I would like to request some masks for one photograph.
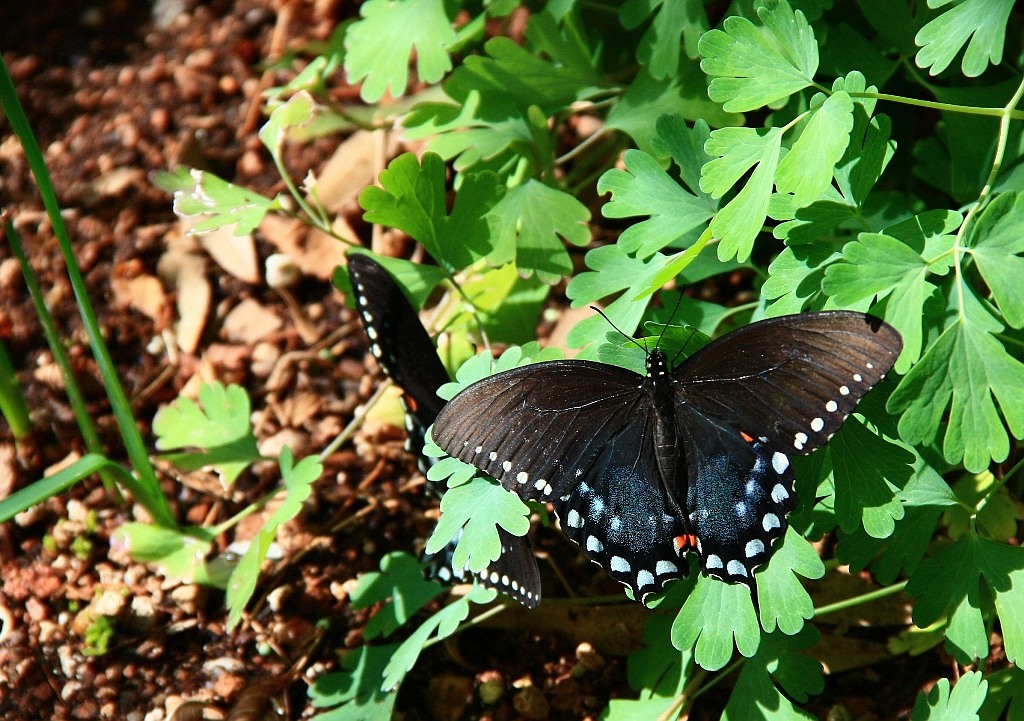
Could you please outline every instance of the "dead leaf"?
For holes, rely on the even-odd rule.
[[[309,228],[299,220],[269,214],[260,225],[260,234],[281,253],[290,257],[304,275],[324,280],[329,280],[335,267],[345,264],[345,252],[350,246],[330,235],[314,228]],[[345,221],[339,218],[334,221],[333,226],[334,230],[339,236],[353,239],[357,237]]]
[[[220,228],[198,235],[199,242],[219,266],[240,280],[252,284],[261,284],[258,259],[252,233],[239,236],[234,235],[234,226],[225,226]]]
[[[163,285],[157,277],[150,275],[140,275],[132,278],[112,277],[111,282],[115,303],[121,307],[131,307],[147,316],[157,324],[157,330],[162,330],[168,323],[168,300]]]
[[[276,314],[253,299],[247,298],[232,309],[223,320],[222,328],[227,339],[252,344],[262,340],[282,327],[283,321]]]
[[[336,214],[354,202],[363,188],[374,183],[384,161],[398,149],[395,134],[382,131],[358,130],[340,144],[317,177],[316,194],[320,201],[329,212]]]
[[[205,274],[206,262],[203,257],[189,250],[193,242],[180,235],[176,238],[172,235],[169,239],[168,248],[158,262],[157,271],[167,286],[175,290],[178,321],[174,330],[177,344],[183,353],[193,354],[197,347],[210,310],[212,290]]]

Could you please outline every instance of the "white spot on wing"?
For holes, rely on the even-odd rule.
[[[850,391],[848,387],[844,385],[839,388],[841,395],[845,396],[849,395]]]
[[[781,503],[790,497],[790,495],[786,488],[781,484],[777,484],[772,488],[771,495],[772,499],[777,503]]]
[[[581,528],[583,525],[583,519],[575,509],[570,509],[570,510],[566,518],[566,522],[569,527],[576,528]]]
[[[497,456],[496,452],[493,451],[489,453],[489,460],[493,462],[496,461]]]
[[[855,373],[857,374],[854,374],[853,379],[858,383],[863,381],[863,377],[859,373]]]
[[[641,570],[637,576],[637,587],[639,588],[648,585],[653,585],[654,581],[654,577],[649,570]]]
[[[656,565],[655,572],[660,576],[679,572],[677,566],[672,562],[664,560],[659,560]]]
[[[780,452],[775,452],[772,457],[772,464],[773,468],[778,475],[784,474],[788,469],[790,464],[787,456]]]
[[[829,400],[826,404],[825,408],[827,412],[833,413],[838,410],[838,404],[833,400]]]
[[[512,466],[511,462],[507,460],[503,462],[502,467],[505,472],[509,472],[511,470]]]
[[[752,558],[765,552],[765,547],[762,541],[758,539],[753,539],[746,544],[745,549],[746,558]]]
[[[727,571],[730,575],[747,577],[749,574],[745,566],[739,560],[730,560],[727,565]]]
[[[816,416],[811,422],[810,426],[813,432],[820,432],[824,426],[824,422],[822,418]]]
[[[808,439],[808,436],[802,432],[798,432],[794,437],[794,447],[798,450],[803,450]]]
[[[622,573],[627,573],[631,571],[631,566],[627,560],[619,556],[612,556],[609,563],[611,570]]]
[[[528,475],[525,471],[521,471],[517,474],[516,479],[519,484],[525,484],[528,479]]]
[[[762,526],[767,533],[776,528],[781,528],[781,524],[777,515],[773,513],[766,513],[762,520]]]
[[[591,535],[592,536],[588,536],[586,546],[587,550],[596,553],[601,553],[604,549],[603,545],[600,540],[595,537]]]
[[[709,554],[705,560],[705,567],[709,569],[719,569],[723,567],[723,563],[721,559],[718,555],[714,554]]]

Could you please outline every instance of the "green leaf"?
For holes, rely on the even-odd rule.
[[[819,307],[823,297],[822,284],[827,268],[838,261],[842,257],[833,243],[824,240],[789,246],[773,260],[769,267],[769,276],[761,290],[763,296],[770,301],[766,315],[773,317],[800,312],[809,307]]]
[[[630,334],[638,327],[647,304],[634,301],[637,295],[651,287],[654,279],[661,267],[658,256],[646,260],[630,257],[617,244],[594,248],[587,253],[585,261],[590,270],[579,273],[571,279],[566,289],[567,296],[572,299],[573,308],[594,303],[617,293],[623,293],[603,309],[610,321],[624,333]],[[596,314],[576,324],[567,337],[569,347],[578,347],[603,340],[605,333],[608,329],[607,321]]]
[[[713,132],[705,147],[708,154],[716,157],[702,168],[700,188],[715,198],[719,198],[741,178],[752,166],[756,166],[742,189],[712,220],[711,227],[715,237],[719,238],[718,257],[723,261],[734,257],[743,262],[750,256],[755,238],[760,231],[767,216],[773,183],[780,156],[782,129],[770,128],[766,131],[750,128],[724,128]]]
[[[1024,518],[1024,506],[1009,494],[1003,482],[988,470],[981,473],[965,476],[956,482],[953,490],[961,503],[947,510],[944,521],[948,527],[948,533],[951,538],[958,538],[975,528],[988,538],[1005,543],[1015,537],[1018,530],[1018,522]]]
[[[971,252],[1004,318],[1012,328],[1024,328],[1024,303],[1021,299],[1020,284],[1024,274],[1024,228],[1024,194],[1012,193],[999,194],[984,210],[973,227],[968,242]]]
[[[816,718],[796,707],[790,699],[805,702],[811,694],[820,693],[824,687],[820,661],[794,651],[813,645],[819,638],[818,631],[808,626],[796,637],[777,633],[765,636],[757,652],[742,668],[721,719],[730,721],[753,720],[792,721],[796,719],[811,719]]]
[[[786,634],[791,635],[798,633],[814,615],[814,604],[796,574],[811,579],[819,579],[825,574],[825,568],[820,556],[807,540],[790,527],[781,545],[777,547],[768,564],[756,573],[759,615],[762,628],[769,633],[777,629]]]
[[[1005,422],[1016,439],[1024,436],[1024,407],[1018,401],[1024,394],[1024,364],[1011,356],[993,334],[1002,330],[1001,325],[986,312],[969,288],[963,291],[964,307],[903,379],[889,400],[889,411],[902,414],[899,425],[900,437],[911,443],[924,443],[933,440],[948,408],[948,424],[942,446],[944,457],[951,465],[962,461],[968,470],[979,473],[992,461],[1001,462],[1010,453]]]
[[[428,153],[422,157],[422,166],[413,153],[406,153],[393,160],[379,178],[381,187],[371,186],[364,189],[358,199],[365,212],[364,218],[367,222],[384,224],[402,230],[422,244],[434,259],[451,270],[464,268],[491,252],[490,233],[484,217],[500,199],[502,190],[495,173],[483,172],[465,176],[454,203],[451,214],[447,213],[447,204],[444,163],[438,154]]]
[[[356,587],[351,593],[351,607],[356,610],[366,608],[384,602],[366,625],[364,635],[367,640],[388,636],[404,624],[431,600],[445,591],[441,585],[424,577],[422,564],[409,554],[402,552],[392,552],[382,558],[379,565],[380,571],[362,574]]]
[[[1014,4],[1013,0],[962,0],[942,14],[934,18],[918,31],[914,41],[920,48],[915,61],[919,68],[929,68],[929,75],[936,76],[947,68],[965,43],[969,43],[962,61],[962,71],[968,77],[976,77],[982,74],[989,64],[998,65],[1002,60],[1004,37],[1009,16]],[[929,7],[938,8],[949,4],[954,0],[928,0]]]
[[[398,644],[377,646],[361,646],[344,653],[342,657],[342,671],[318,676],[310,687],[308,694],[315,708],[338,708],[316,715],[317,721],[391,721],[393,714],[393,707],[398,694],[381,691],[380,685],[385,668],[399,648]]]
[[[675,73],[680,59],[680,34],[683,39],[683,46],[691,59],[698,56],[698,40],[709,28],[708,17],[701,3],[676,2],[661,0],[627,0],[620,9],[619,13],[622,26],[630,30],[638,27],[653,14],[653,20],[641,39],[637,53],[637,58],[641,64],[648,67],[653,77],[663,79]]]
[[[360,6],[361,19],[350,26],[345,38],[345,67],[350,84],[362,83],[360,96],[366,103],[375,103],[389,93],[397,98],[405,93],[408,80],[408,69],[411,59],[415,54],[418,78],[424,83],[436,83],[453,67],[447,50],[460,39],[446,13],[443,0],[368,0]]]
[[[849,532],[862,524],[869,537],[886,538],[892,534],[896,522],[903,517],[904,511],[897,494],[911,479],[914,454],[873,432],[856,418],[850,418],[827,446],[828,460],[831,466],[836,497],[835,509],[840,528]]]
[[[963,216],[953,211],[936,210],[927,212],[892,227],[885,233],[860,235],[857,241],[845,245],[842,260],[826,269],[822,288],[838,305],[847,307],[875,296],[890,299],[886,306],[886,320],[899,330],[904,340],[904,349],[896,366],[897,372],[906,372],[919,357],[923,346],[923,322],[926,303],[938,299],[938,288],[928,280],[931,274],[945,274],[952,260],[950,252],[955,241],[954,231],[960,226]]]
[[[714,126],[736,125],[742,122],[742,115],[724,112],[720,105],[708,99],[706,89],[706,78],[695,61],[681,59],[678,71],[662,80],[655,79],[646,68],[641,68],[626,91],[608,113],[605,123],[606,129],[617,129],[629,135],[641,151],[655,156],[656,123],[662,115],[680,115],[684,118],[695,121],[701,119]]]
[[[912,573],[924,557],[935,533],[937,523],[944,510],[959,504],[946,481],[919,456],[915,454],[914,476],[898,496],[904,511],[903,518],[896,521],[894,530],[889,538],[871,537],[861,525],[851,533],[840,531],[836,555],[844,563],[848,563],[853,571],[859,571],[870,565],[877,580],[883,585],[892,584],[901,572]],[[910,446],[904,446],[907,451],[914,452]]]
[[[298,515],[311,491],[311,486],[322,474],[323,468],[316,457],[305,457],[295,465],[291,449],[285,445],[279,459],[280,468],[285,494],[279,505],[253,540],[232,574],[226,589],[226,602],[229,610],[228,627],[234,627],[241,619],[241,614],[254,592],[263,560],[280,527]]]
[[[713,78],[707,93],[712,100],[723,103],[723,109],[732,112],[744,112],[777,102],[810,85],[817,70],[818,56],[814,34],[802,12],[793,10],[785,0],[767,0],[757,12],[765,27],[759,28],[745,18],[731,15],[723,21],[723,30],[711,30],[701,38],[697,48],[703,57],[701,68]]]
[[[920,694],[911,713],[911,721],[978,721],[978,712],[985,700],[988,685],[980,671],[971,671],[960,677],[951,693],[949,679],[941,678],[927,695]]]
[[[318,112],[315,102],[310,94],[306,92],[299,92],[292,96],[284,103],[278,106],[272,111],[268,120],[259,130],[259,137],[279,167],[283,164],[283,151],[285,142],[289,139],[289,135],[294,133],[301,128],[310,124]]]
[[[590,241],[589,210],[580,202],[566,193],[531,178],[524,184],[511,189],[493,206],[487,217],[494,230],[494,247],[488,256],[488,261],[495,266],[515,261],[520,273],[528,276],[535,273],[540,280],[552,285],[571,273],[572,267],[570,258],[559,237],[576,246],[584,246]]]
[[[728,584],[702,575],[672,624],[671,635],[673,646],[680,650],[694,649],[694,661],[704,669],[711,671],[723,668],[733,656],[733,643],[743,656],[752,657],[757,650],[760,640],[759,628],[749,589],[741,584]],[[717,619],[715,624],[706,623],[709,618]]]
[[[395,689],[401,682],[406,674],[414,665],[422,649],[432,636],[441,639],[447,638],[457,631],[461,623],[468,617],[471,603],[484,604],[493,601],[498,593],[494,590],[474,585],[465,597],[457,600],[431,616],[398,648],[387,664],[381,688],[387,691]]]
[[[799,207],[806,206],[819,197],[830,185],[836,165],[843,156],[849,143],[854,121],[853,114],[854,103],[846,92],[837,92],[826,99],[810,116],[799,137],[779,164],[775,178],[776,187],[780,193],[791,193],[794,197],[793,201]]]
[[[623,157],[626,170],[610,169],[600,178],[597,187],[598,194],[611,193],[612,199],[602,207],[602,214],[610,219],[646,215],[649,219],[633,224],[622,233],[617,242],[622,250],[643,259],[680,240],[696,229],[701,229],[713,215],[717,205],[707,197],[696,197],[682,187],[665,172],[654,158],[640,150],[627,150]]]
[[[1024,599],[1024,549],[997,543],[971,533],[919,565],[907,587],[907,593],[918,599],[913,612],[914,623],[921,628],[928,625],[945,615],[949,620],[945,646],[962,663],[968,664],[989,654],[989,638],[983,611],[988,606],[986,599],[991,597],[1001,625],[1006,659],[1015,664],[1024,658],[1024,617],[1020,613]]]
[[[220,576],[216,562],[207,560],[216,535],[207,528],[189,527],[178,529],[169,529],[149,524],[137,523],[125,523],[116,530],[111,539],[112,545],[127,551],[135,561],[153,565],[169,582],[193,583],[223,588],[226,580]]]
[[[989,688],[985,701],[981,709],[980,717],[981,721],[998,721],[1003,718],[1007,721],[1020,721],[1024,716],[1024,671],[1018,667],[1012,666],[989,674],[986,678]]]
[[[167,454],[166,458],[186,471],[209,465],[214,466],[225,486],[231,484],[249,464],[261,458],[251,426],[250,417],[250,400],[244,388],[233,384],[225,388],[219,383],[201,385],[198,392],[199,404],[186,397],[180,397],[158,411],[153,421],[153,432],[157,436],[156,447],[161,450],[196,446],[207,450],[201,453]]]
[[[436,553],[445,547],[461,530],[462,534],[452,560],[453,568],[468,568],[474,574],[478,573],[501,556],[501,545],[496,526],[500,526],[513,535],[522,536],[528,532],[530,525],[529,517],[531,512],[528,506],[513,493],[505,490],[494,480],[483,477],[475,477],[470,482],[449,487],[442,497],[440,518],[426,546],[426,553]]]
[[[202,233],[226,226],[235,225],[233,232],[237,237],[254,231],[268,213],[283,208],[278,198],[269,199],[251,191],[227,182],[209,172],[180,166],[173,172],[159,171],[154,174],[153,182],[158,187],[173,194],[173,212],[183,219],[199,218],[191,225],[190,233]]]

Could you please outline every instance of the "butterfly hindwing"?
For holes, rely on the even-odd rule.
[[[602,566],[611,578],[627,586],[638,600],[661,590],[667,582],[687,574],[689,567],[685,559],[680,557],[680,546],[677,539],[685,535],[678,508],[664,491],[659,482],[650,426],[654,419],[641,417],[627,426],[604,446],[578,479],[572,492],[554,502],[554,509],[564,533],[582,548],[588,559]]]
[[[422,454],[425,429],[434,422],[445,402],[435,394],[438,388],[450,379],[425,328],[401,289],[386,270],[369,255],[353,252],[348,257],[348,268],[358,307],[374,355],[385,372],[403,391],[410,451],[416,454],[421,466],[426,459]],[[539,569],[528,538],[513,535],[498,527],[502,551],[499,557],[478,574],[481,584],[505,593],[530,608],[539,605],[541,594]],[[453,579],[468,581],[468,570],[454,568],[451,563],[459,535],[441,551],[426,558],[430,577],[449,582]]]
[[[356,304],[371,344],[371,350],[384,370],[404,392],[408,409],[425,427],[431,424],[445,402],[436,395],[437,388],[449,381],[449,376],[416,312],[398,285],[386,270],[370,256],[362,253],[351,253],[348,257],[348,270],[356,298]]]
[[[784,453],[773,450],[763,439],[744,437],[734,429],[684,407],[677,416],[680,437],[686,447],[687,477],[686,501],[688,526],[698,540],[702,568],[706,574],[728,581],[753,585],[753,569],[769,560],[774,545],[785,533],[788,513],[795,507],[794,478],[789,458]]]

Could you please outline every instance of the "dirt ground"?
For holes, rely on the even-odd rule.
[[[260,441],[268,450],[288,443],[298,455],[318,452],[344,428],[381,379],[358,324],[328,280],[343,247],[285,221],[266,223],[250,242],[225,252],[185,236],[167,194],[150,184],[151,173],[185,163],[270,196],[284,188],[258,138],[258,90],[287,81],[289,72],[260,70],[273,51],[327,38],[337,22],[355,12],[355,3],[319,2],[61,2],[42,0],[29,7],[0,6],[0,45],[49,166],[89,291],[145,438],[155,411],[199,378],[243,385],[250,394]],[[374,423],[329,458],[304,512],[281,533],[285,560],[263,578],[252,616],[229,635],[222,593],[168,581],[109,542],[118,525],[147,517],[139,507],[118,504],[94,478],[1,526],[0,718],[165,719],[185,699],[203,703],[208,718],[263,718],[252,712],[274,701],[285,703],[287,719],[312,716],[306,697],[308,680],[338,667],[338,651],[359,646],[368,613],[350,609],[347,596],[358,573],[374,570],[384,552],[419,548],[437,514],[396,427]],[[555,602],[532,613],[516,608],[426,654],[404,685],[398,706],[405,719],[597,718],[611,697],[628,696],[625,653],[637,645],[645,611],[635,604],[592,609]],[[6,426],[0,427],[0,496],[19,489],[84,450],[14,258],[0,245],[0,333],[26,386],[36,432],[17,448]],[[16,139],[0,124],[0,203],[17,222],[112,458],[124,459],[55,241]],[[823,718],[840,705],[858,719],[907,717],[916,692],[946,671],[935,653],[923,659],[880,660],[833,676],[812,709]],[[200,474],[162,476],[164,490],[181,522],[213,525],[265,494],[277,481],[273,466],[256,467],[228,494]],[[617,593],[618,589],[552,530],[543,529],[533,545],[548,554],[577,595]],[[263,259],[279,251],[299,256],[304,275],[288,299],[264,283]],[[289,151],[288,164],[295,179],[322,167],[343,139],[330,137]],[[85,630],[98,611],[119,618],[108,654],[86,656]],[[339,200],[338,214],[356,240],[367,242],[369,233],[351,193]],[[703,696],[693,718],[716,718],[728,696],[725,689]],[[187,256],[202,292],[192,297],[169,266]],[[542,563],[546,595],[566,596],[549,564]],[[219,550],[252,534],[261,517],[219,540]],[[890,629],[864,638],[879,660]],[[502,691],[497,702],[484,703],[478,691],[487,684]],[[338,79],[338,99],[354,96]],[[174,348],[187,329],[189,350]]]

